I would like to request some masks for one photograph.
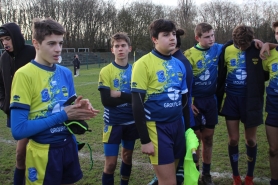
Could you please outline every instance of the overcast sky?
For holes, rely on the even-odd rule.
[[[151,1],[156,4],[171,6],[177,6],[177,4],[178,0],[149,0],[145,2],[149,2]],[[145,1],[143,0],[115,0],[116,4],[117,3],[116,7],[119,8],[123,5],[128,3],[130,2],[141,1]],[[209,2],[212,0],[195,0],[195,2],[198,6],[199,5],[205,2]],[[243,0],[230,0],[230,1],[240,4],[245,1]]]

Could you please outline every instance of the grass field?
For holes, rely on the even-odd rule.
[[[102,146],[102,132],[103,122],[102,118],[103,108],[100,99],[100,95],[97,86],[98,76],[101,66],[97,65],[93,66],[82,66],[79,77],[74,78],[75,86],[77,94],[89,99],[94,107],[102,112],[94,119],[88,121],[90,127],[93,131],[81,136],[77,136],[78,141],[87,142],[92,146],[94,164],[93,169],[89,172],[90,165],[89,150],[85,146],[79,153],[80,161],[84,176],[83,179],[76,183],[78,185],[100,185],[104,162],[104,158]],[[227,133],[224,119],[219,117],[219,124],[216,126],[214,138],[213,156],[211,169],[213,178],[216,185],[232,185],[231,169],[227,151]],[[16,142],[11,135],[10,131],[6,126],[6,118],[1,110],[0,117],[0,185],[9,185],[13,184],[13,174],[15,163],[15,154]],[[258,141],[258,154],[256,167],[254,176],[255,176],[255,185],[265,185],[269,183],[270,172],[268,158],[268,145],[265,133],[265,128],[262,124],[258,129],[257,139]],[[138,140],[136,143],[133,159],[133,166],[130,181],[130,185],[145,185],[152,179],[154,172],[151,165],[149,164],[147,156],[142,154],[140,150],[140,143]],[[239,150],[240,150],[239,169],[243,179],[245,177],[247,165],[246,163],[244,137],[242,124],[241,127],[241,134]],[[121,161],[119,157],[118,166],[115,175],[115,184],[119,185],[119,165]]]

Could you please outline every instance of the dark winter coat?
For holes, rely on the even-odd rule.
[[[25,44],[25,41],[18,25],[14,23],[9,23],[2,25],[0,28],[2,28],[6,29],[9,33],[12,41],[13,47],[13,52],[4,51],[0,59],[0,108],[6,113],[8,118],[9,118],[10,113],[9,109],[10,103],[10,97],[12,80],[15,72],[21,67],[23,66],[35,58],[35,50],[33,46]]]

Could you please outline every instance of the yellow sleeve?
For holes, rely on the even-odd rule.
[[[31,105],[32,97],[32,91],[33,87],[37,84],[34,84],[34,80],[33,82],[31,77],[30,79],[27,75],[19,70],[19,71],[16,72],[13,79],[11,90],[11,96],[10,103],[18,103],[27,105]]]
[[[149,80],[148,74],[148,70],[149,72],[148,66],[147,66],[145,61],[140,59],[133,65],[132,74],[131,85],[132,89],[134,89],[147,90],[148,86],[148,78]]]
[[[102,87],[106,87],[110,88],[110,75],[112,74],[109,74],[109,65],[101,69],[99,76],[99,81],[98,85],[100,89]]]

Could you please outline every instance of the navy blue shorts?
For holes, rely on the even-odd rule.
[[[226,120],[239,120],[243,123],[246,124],[246,97],[242,97],[229,95],[226,94],[226,95],[223,107],[221,111],[221,113],[225,116]]]
[[[183,121],[183,119],[182,118],[172,122],[161,122],[147,121],[148,132],[151,140],[154,146],[154,156],[149,156],[150,158],[151,164],[156,165],[160,165],[169,164],[173,162],[177,159],[184,158],[185,152],[185,129]]]
[[[122,140],[128,140],[126,141],[135,140],[139,138],[139,135],[135,124],[130,124],[128,125],[104,125],[103,134],[103,143],[116,144],[120,144]]]
[[[274,114],[268,113],[266,117],[265,124],[269,126],[276,127],[278,127],[278,115]]]
[[[119,146],[121,142],[123,148],[130,150],[134,150],[135,140],[139,138],[139,135],[137,130],[135,124],[131,124],[129,125],[112,125],[114,126],[108,125],[104,125],[103,135],[104,151],[105,156],[117,156],[119,151]]]
[[[274,114],[278,115],[278,96],[276,95],[269,95],[269,93],[266,97],[266,104],[265,111],[269,114]]]
[[[191,128],[194,130],[199,130],[203,127],[211,129],[214,129],[216,124],[218,123],[218,117],[217,100],[215,96],[209,96],[211,97],[198,98],[194,98],[193,106],[194,105],[199,110],[199,114],[196,116],[195,117],[195,126]]]
[[[71,184],[76,182],[81,179],[83,175],[80,167],[77,148],[75,140],[70,136],[64,141],[59,143],[51,144],[43,144],[37,143],[33,140],[29,140],[27,147],[26,158],[26,170],[25,174],[26,178],[26,185],[52,185]]]

